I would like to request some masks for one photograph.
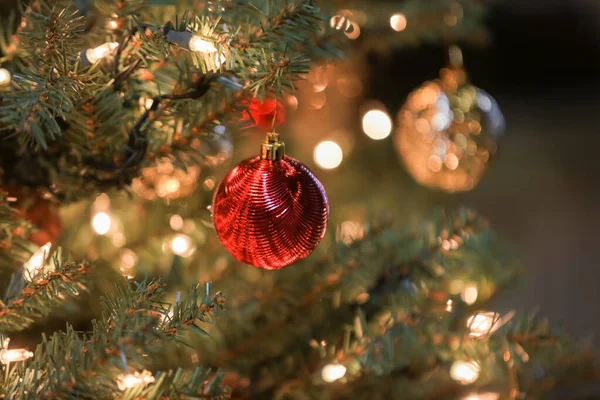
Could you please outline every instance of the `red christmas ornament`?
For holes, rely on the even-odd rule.
[[[253,98],[243,103],[247,108],[242,114],[242,121],[252,121],[254,125],[266,131],[269,131],[280,126],[284,123],[286,110],[282,103],[273,98],[268,98],[263,102],[257,98]],[[273,126],[273,121],[275,118],[275,126]]]
[[[305,257],[314,250],[325,234],[329,210],[326,194],[321,184],[308,168],[296,160],[285,155],[283,143],[279,142],[276,134],[268,134],[269,140],[263,144],[261,155],[247,160],[234,167],[221,182],[215,193],[212,206],[214,225],[217,233],[224,246],[239,261],[261,268],[272,270],[283,268]]]

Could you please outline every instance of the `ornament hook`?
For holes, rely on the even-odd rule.
[[[279,140],[279,135],[275,132],[269,132],[266,136],[265,142],[261,146],[261,158],[266,160],[277,161],[282,159],[285,155],[285,144]]]

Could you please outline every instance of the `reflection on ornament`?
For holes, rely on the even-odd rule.
[[[427,82],[411,93],[398,115],[399,126],[395,142],[396,148],[408,172],[422,185],[450,192],[465,191],[471,190],[483,177],[497,148],[496,141],[504,129],[504,119],[494,99],[483,91],[467,83],[466,75],[462,69],[456,68],[442,70],[440,80]]]
[[[323,141],[318,144],[315,148],[314,153],[314,160],[321,168],[326,169],[333,169],[339,166],[343,159],[343,153],[341,147],[336,143],[332,141]]]
[[[201,167],[196,165],[188,166],[185,170],[175,167],[170,161],[163,159],[158,162],[155,166],[144,168],[140,178],[133,179],[132,186],[133,190],[139,195],[149,200],[158,197],[169,200],[188,196],[196,189],[197,181],[200,175]]]
[[[104,235],[108,233],[111,227],[112,223],[111,217],[105,212],[97,212],[92,219],[92,226],[95,232],[100,235]]]
[[[11,74],[8,70],[4,68],[0,68],[0,86],[7,85],[11,80]]]
[[[466,304],[471,305],[475,303],[478,297],[478,290],[476,286],[474,285],[468,285],[463,288],[461,295],[461,298]]]
[[[308,168],[296,160],[285,155],[284,144],[279,141],[277,134],[271,133],[261,149],[261,155],[242,162],[232,169],[218,186],[213,199],[212,207],[215,229],[222,243],[237,260],[261,268],[272,270],[283,268],[309,255],[317,246],[325,234],[329,212],[327,197],[321,184]]]
[[[333,382],[342,378],[345,376],[347,370],[345,366],[340,364],[328,364],[323,367],[321,372],[321,376],[324,381],[329,382]]]
[[[345,32],[351,32],[354,28],[353,24],[348,17],[341,15],[334,15],[330,20],[330,24],[331,28]]]
[[[398,13],[391,16],[390,21],[390,25],[392,29],[398,32],[402,31],[406,28],[407,24],[407,20],[404,14],[400,13]]]
[[[182,234],[177,234],[171,239],[170,246],[171,250],[173,253],[182,257],[187,257],[191,255],[195,250],[190,237],[186,235]]]
[[[122,391],[135,387],[146,385],[153,383],[155,379],[149,371],[144,371],[140,373],[138,372],[131,374],[122,374],[118,376],[117,380],[117,384],[118,388]]]
[[[465,385],[470,384],[474,382],[478,379],[480,373],[481,367],[477,362],[473,361],[455,361],[452,365],[450,369],[450,374],[451,378],[461,384]]]
[[[33,253],[33,255],[23,265],[23,271],[24,269],[23,277],[26,281],[30,282],[42,272],[47,259],[49,255],[52,244],[48,242]]]
[[[362,123],[363,130],[367,136],[375,140],[380,140],[386,138],[391,133],[392,125],[391,120],[387,113],[381,110],[370,110],[363,116]]]

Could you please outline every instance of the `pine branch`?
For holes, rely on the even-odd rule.
[[[197,284],[190,289],[189,297],[173,305],[162,302],[163,286],[160,282],[143,282],[128,286],[118,286],[116,293],[107,295],[103,300],[104,311],[100,320],[94,321],[92,333],[87,334],[75,331],[68,325],[66,331],[53,334],[50,338],[45,338],[36,350],[34,358],[9,370],[3,381],[0,377],[0,399],[3,395],[21,399],[113,399],[115,393],[121,393],[125,398],[148,399],[180,399],[187,398],[210,399],[228,399],[227,391],[222,386],[221,374],[211,375],[210,370],[197,369],[188,374],[181,370],[157,374],[157,380],[147,385],[139,385],[129,389],[120,389],[117,384],[120,375],[142,370],[149,356],[157,357],[172,343],[181,342],[181,330],[203,332],[198,324],[210,324],[215,312],[223,307],[224,297],[219,293],[211,297],[208,292],[210,285],[203,294]],[[169,316],[170,309],[174,310],[173,315]]]
[[[67,298],[76,296],[82,291],[86,291],[85,278],[90,269],[87,265],[69,262],[61,263],[54,259],[55,270],[28,284],[15,296],[0,303],[0,332],[6,333],[19,331],[24,329],[39,319],[48,315],[55,309],[64,304]],[[22,281],[22,270],[18,275],[18,281],[13,284],[20,285]]]

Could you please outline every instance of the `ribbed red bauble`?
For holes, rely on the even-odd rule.
[[[242,121],[252,121],[255,126],[265,131],[269,131],[280,126],[284,123],[286,110],[283,104],[274,98],[267,98],[263,101],[257,98],[253,98],[242,103],[248,108],[242,112]]]
[[[212,206],[214,225],[217,233],[225,248],[239,261],[261,268],[272,270],[283,268],[305,257],[315,249],[325,234],[329,211],[328,201],[323,186],[308,168],[298,161],[285,155],[284,146],[276,134],[269,134],[268,139],[262,146],[261,156],[251,158],[239,164],[230,171],[220,184],[215,193]]]

